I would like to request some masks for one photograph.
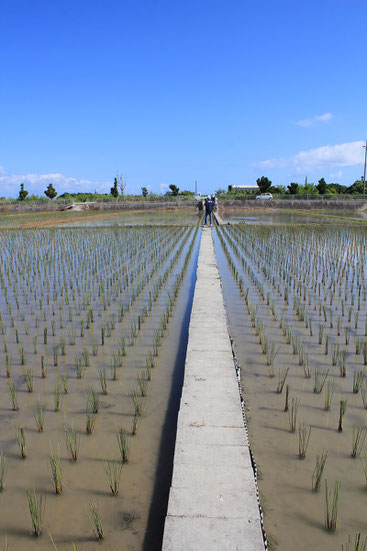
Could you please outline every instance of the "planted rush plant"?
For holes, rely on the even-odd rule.
[[[286,464],[285,439],[274,436],[274,458],[256,433],[260,424],[257,417],[275,429],[284,430],[284,417],[272,417],[265,421],[266,411],[276,411],[280,404],[271,397],[275,389],[264,376],[269,343],[273,343],[279,351],[268,375],[279,369],[278,392],[288,388],[283,409],[288,412],[289,430],[297,433],[300,458],[307,448],[310,424],[314,427],[310,446],[326,447],[333,460],[328,476],[338,478],[338,472],[345,472],[339,449],[352,444],[348,452],[353,458],[363,454],[365,421],[364,412],[367,407],[367,387],[364,376],[367,359],[367,235],[364,226],[293,226],[287,225],[233,224],[216,228],[215,244],[225,254],[221,275],[225,286],[227,268],[234,278],[231,287],[227,286],[228,303],[232,306],[242,297],[244,313],[229,313],[229,323],[234,325],[234,333],[245,327],[254,337],[248,345],[241,361],[245,364],[243,386],[249,389],[247,400],[253,424],[252,434],[267,464],[268,473],[287,473],[279,476],[286,485],[289,481]],[[334,494],[329,486],[327,531],[336,530],[339,484]],[[312,485],[315,492],[319,489],[326,462],[326,452],[321,452],[317,459]],[[360,504],[357,515],[361,523],[363,505],[360,496],[353,489],[358,487],[357,475],[353,470],[352,490],[355,502]],[[338,448],[332,435],[332,427],[338,414],[338,443]],[[298,426],[297,416],[301,414],[307,425]],[[296,527],[300,532],[308,528],[299,521]],[[282,370],[284,365],[290,366],[284,381]],[[285,501],[292,508],[290,495]],[[317,395],[323,392],[323,402]],[[302,496],[295,492],[294,500]],[[351,397],[360,392],[360,397]]]
[[[197,233],[191,227],[119,228],[101,230],[37,230],[10,235],[0,231],[2,239],[0,254],[0,328],[4,353],[3,378],[8,385],[13,426],[19,422],[16,435],[22,459],[29,454],[39,469],[38,476],[49,466],[53,490],[57,494],[73,491],[72,513],[77,519],[85,496],[74,483],[77,470],[80,477],[80,487],[86,486],[93,506],[90,510],[99,540],[102,534],[96,505],[97,485],[86,479],[93,454],[98,455],[106,436],[106,427],[115,425],[116,414],[130,416],[127,428],[118,430],[119,461],[115,463],[108,460],[105,473],[111,492],[117,495],[120,467],[128,461],[134,434],[145,421],[144,408],[151,381],[161,365],[161,349],[175,313],[176,303],[192,253]],[[44,453],[44,436],[35,434],[41,431],[65,431],[65,451]],[[44,509],[44,500],[37,491],[30,495],[37,533],[42,529],[39,512]],[[65,456],[80,463],[80,470],[70,467],[62,469]],[[0,477],[5,482],[6,455],[0,455]],[[119,394],[117,379],[127,386],[125,399]],[[36,427],[26,421],[28,413],[35,415]],[[80,433],[84,431],[92,436],[88,439]],[[85,425],[79,425],[85,414]],[[79,452],[82,438],[82,445],[82,457]],[[18,399],[22,409],[18,413]]]

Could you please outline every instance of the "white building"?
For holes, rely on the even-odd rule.
[[[250,184],[246,185],[233,185],[229,187],[234,191],[236,190],[243,191],[259,191],[259,188],[257,184]]]

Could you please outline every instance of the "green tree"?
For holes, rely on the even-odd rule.
[[[324,195],[326,193],[327,189],[327,185],[323,177],[318,181],[318,185],[316,187],[317,190],[320,195]]]
[[[284,195],[286,192],[285,186],[279,185],[277,186],[273,186],[268,190],[273,194]]]
[[[347,188],[348,187],[337,183],[331,183],[329,184],[328,185],[328,189],[333,193],[339,194],[343,194],[346,192]]]
[[[143,187],[141,188],[142,194],[145,198],[148,194],[148,189],[145,187]]]
[[[53,199],[57,196],[57,193],[51,182],[47,187],[46,191],[44,193],[46,196],[47,197],[52,200]]]
[[[346,193],[349,194],[363,194],[363,179],[359,180],[356,180],[352,185],[347,188]]]
[[[301,185],[299,188],[299,192],[303,194],[309,195],[314,194],[312,195],[317,194],[317,190],[314,184],[310,182],[310,183],[306,181],[303,187]]]
[[[28,190],[27,192],[24,188],[24,183],[21,183],[20,186],[19,196],[18,197],[19,201],[23,201],[28,195]]]
[[[171,193],[173,196],[177,196],[179,193],[179,188],[175,185],[171,184],[170,186],[169,184],[170,191],[171,189]]]
[[[298,189],[299,185],[300,184],[292,182],[287,186],[289,193],[289,194],[294,195],[298,193]]]
[[[257,179],[256,182],[258,186],[261,193],[265,193],[269,191],[272,184],[272,182],[266,177],[262,176],[262,177]]]
[[[111,187],[110,193],[113,197],[117,198],[119,194],[118,189],[118,181],[116,176],[114,179],[114,183],[113,187]]]

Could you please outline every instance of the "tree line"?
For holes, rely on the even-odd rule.
[[[338,183],[331,183],[327,184],[324,178],[319,179],[317,184],[309,183],[306,178],[303,185],[292,181],[288,186],[277,185],[273,185],[271,180],[264,176],[256,180],[258,190],[240,190],[228,185],[228,191],[220,189],[215,192],[219,195],[227,194],[228,195],[255,195],[259,193],[269,193],[283,195],[323,195],[363,194],[364,192],[363,179],[355,181],[352,185],[348,186],[342,185]]]
[[[345,194],[350,195],[363,194],[364,190],[363,179],[355,181],[352,185],[348,186],[342,185],[338,183],[331,183],[327,184],[324,178],[319,179],[317,184],[309,183],[306,179],[303,185],[292,181],[288,186],[277,185],[273,185],[272,181],[263,175],[262,177],[256,180],[258,188],[254,190],[238,189],[234,186],[229,185],[227,190],[220,188],[214,193],[218,196],[227,196],[236,195],[251,196],[260,193],[271,193],[277,195],[341,195]],[[127,178],[117,174],[109,193],[85,193],[81,192],[69,193],[65,193],[59,196],[60,199],[76,199],[82,202],[87,200],[91,201],[109,197],[117,198],[120,196],[126,196]],[[176,196],[194,196],[194,192],[186,190],[181,191],[176,185],[171,184],[165,195]],[[21,182],[19,193],[17,200],[22,201],[27,198],[31,200],[39,200],[38,196],[29,196],[29,192],[25,188],[25,184]],[[51,182],[43,193],[48,199],[52,200],[56,198],[58,194],[53,184]],[[146,187],[141,187],[141,195],[144,197],[156,195],[149,192]]]

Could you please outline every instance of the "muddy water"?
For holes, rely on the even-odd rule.
[[[325,356],[324,345],[318,345],[316,318],[314,324],[314,336],[310,337],[309,332],[296,317],[291,304],[287,308],[274,291],[270,292],[278,312],[284,307],[283,314],[288,319],[294,334],[303,339],[308,352],[320,369],[330,369],[329,377],[334,381],[334,391],[330,411],[324,410],[324,393],[313,393],[313,378],[305,378],[302,367],[298,365],[298,355],[293,355],[291,345],[286,344],[279,326],[279,318],[275,321],[266,305],[249,281],[245,281],[245,288],[249,285],[249,296],[252,304],[258,306],[258,314],[264,323],[264,331],[279,350],[274,363],[275,376],[269,378],[266,357],[260,352],[259,339],[253,327],[243,299],[229,269],[220,243],[215,234],[216,253],[221,276],[231,335],[235,342],[235,347],[242,370],[242,380],[251,447],[259,470],[259,486],[261,503],[264,510],[264,522],[271,549],[287,551],[315,549],[319,551],[341,549],[341,545],[346,543],[349,534],[354,535],[358,531],[366,532],[367,504],[367,489],[363,466],[366,441],[360,458],[353,459],[351,455],[353,426],[367,426],[367,412],[363,407],[360,393],[352,394],[353,371],[363,368],[363,359],[354,353],[353,336],[348,347],[348,366],[346,378],[339,377],[339,367],[330,365],[330,356]],[[299,399],[298,423],[303,422],[312,427],[309,445],[304,461],[299,459],[297,433],[290,433],[288,415],[284,412],[285,392],[277,394],[278,371],[289,366],[289,374],[286,382],[291,385],[290,395]],[[341,480],[338,525],[335,535],[325,530],[325,477],[333,485],[336,480]],[[316,456],[326,450],[328,455],[320,492],[312,492],[312,478]],[[343,398],[347,399],[347,410],[343,424],[343,432],[338,432],[339,402]],[[337,338],[334,329],[325,328],[332,340],[343,346],[343,333]],[[365,304],[360,313],[360,321],[357,334],[364,336]]]
[[[200,219],[198,212],[194,207],[182,207],[175,209],[153,209],[117,211],[95,211],[91,210],[78,212],[79,211],[61,211],[29,213],[0,212],[0,229],[42,227],[74,227],[78,226],[87,227],[109,226],[138,225],[163,225],[167,224],[178,225],[197,225]]]
[[[251,212],[243,210],[239,209],[220,209],[220,215],[225,223],[236,224],[260,224],[265,225],[292,224],[345,224],[349,219],[352,223],[353,219],[362,220],[366,220],[366,213],[355,211],[315,211],[311,214],[296,211],[292,212],[283,212],[280,210],[271,210],[261,211],[255,209]]]
[[[197,237],[188,268],[154,368],[137,434],[131,438],[130,460],[122,469],[119,496],[113,497],[109,489],[103,466],[103,459],[112,461],[118,458],[116,427],[124,427],[130,431],[133,417],[133,405],[129,394],[137,384],[137,374],[145,370],[146,354],[151,345],[154,331],[158,328],[175,275],[179,273],[192,238],[192,233],[180,256],[135,341],[129,346],[130,325],[148,299],[146,290],[142,292],[129,311],[105,339],[105,345],[101,346],[100,327],[102,322],[118,312],[120,306],[112,302],[105,313],[92,304],[95,312],[95,323],[80,336],[80,325],[74,316],[76,330],[75,345],[69,345],[67,324],[68,308],[64,307],[64,329],[52,337],[49,333],[47,345],[42,343],[43,323],[35,330],[31,303],[22,305],[15,316],[14,301],[18,290],[22,288],[20,274],[13,294],[9,288],[9,300],[18,330],[20,343],[16,343],[15,332],[10,323],[10,315],[3,297],[0,303],[3,322],[6,328],[8,355],[12,355],[12,377],[16,384],[20,408],[18,412],[11,411],[5,372],[5,354],[1,351],[0,406],[1,425],[0,446],[8,458],[8,474],[4,491],[0,493],[0,535],[7,534],[10,550],[53,548],[46,532],[51,532],[59,550],[70,549],[73,542],[78,542],[78,550],[100,549],[100,544],[96,543],[85,511],[89,502],[98,503],[105,534],[104,545],[111,549],[145,550],[159,550],[168,497],[179,395],[184,363],[188,324],[188,309],[191,304],[198,249]],[[25,491],[33,485],[46,496],[44,534],[38,539],[31,536]],[[64,489],[62,496],[56,496],[53,491],[48,460],[50,444],[55,452],[60,447]],[[85,431],[86,390],[95,388],[100,400],[100,409],[93,434],[87,435]],[[70,427],[72,422],[80,432],[80,453],[77,463],[70,462],[65,445],[64,427]],[[126,355],[118,372],[118,381],[111,380],[110,367],[121,336],[126,338]],[[32,367],[34,374],[34,393],[27,392],[19,359],[19,348],[22,344],[26,352],[26,367]],[[53,391],[61,373],[67,375],[68,393],[63,395],[61,411],[55,413]],[[77,379],[74,366],[75,357],[80,357],[85,346],[89,351],[91,364],[82,379]],[[38,399],[47,404],[44,431],[38,432],[34,418],[34,406]],[[27,439],[27,458],[21,460],[15,436],[16,425],[25,426]],[[59,344],[61,332],[66,335],[66,356],[59,354],[57,367],[53,365],[53,349]],[[103,395],[100,388],[98,370],[107,367],[108,395]],[[152,280],[153,284],[168,264],[181,239]],[[40,355],[44,356],[48,372],[46,380],[41,378]],[[51,305],[44,308],[49,327],[52,318]],[[92,340],[99,343],[97,356],[92,356]],[[38,334],[37,353],[33,353],[33,336]],[[83,233],[83,248],[88,245],[87,233]],[[98,234],[90,233],[90,239],[98,239]],[[55,246],[50,238],[50,250]],[[92,262],[88,270],[96,269]],[[56,307],[56,321],[60,313]],[[39,282],[32,281],[36,289]],[[22,322],[22,309],[26,315]]]
[[[155,210],[139,212],[127,211],[118,213],[114,213],[114,216],[108,216],[107,212],[105,218],[99,214],[98,218],[86,220],[82,220],[65,225],[75,226],[74,225],[85,227],[104,226],[117,225],[115,226],[134,225],[164,225],[168,224],[177,225],[198,225],[200,217],[194,207],[190,208],[184,208],[168,210]]]

